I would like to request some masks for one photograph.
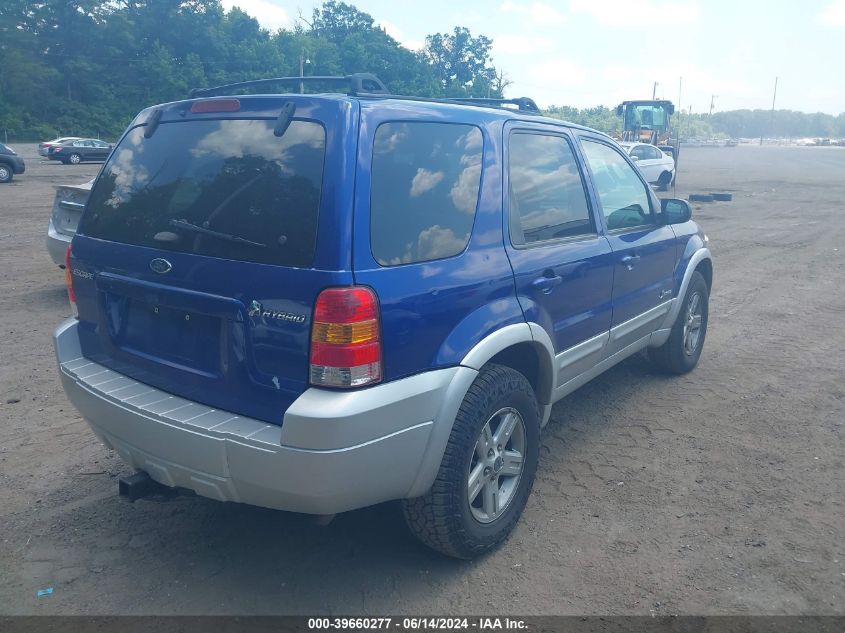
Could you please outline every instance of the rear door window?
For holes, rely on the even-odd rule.
[[[302,267],[310,265],[314,255],[325,151],[325,129],[317,122],[294,120],[282,138],[273,135],[274,121],[229,119],[162,123],[154,135],[146,140],[143,126],[131,130],[113,152],[92,192],[79,233],[104,240],[234,260]]]
[[[480,184],[482,155],[482,134],[477,127],[469,125],[420,122],[391,122],[380,125],[375,134],[372,167],[371,216],[371,250],[377,262],[384,266],[389,266],[440,259],[453,256],[463,251],[468,242],[474,221]]]
[[[511,241],[516,246],[594,233],[582,179],[572,148],[565,137],[532,133],[516,133],[510,136],[508,163],[509,185],[509,212]]]

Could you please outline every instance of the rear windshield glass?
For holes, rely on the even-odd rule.
[[[467,245],[474,221],[481,176],[482,136],[479,128],[468,125],[421,122],[383,123],[376,132],[373,153],[371,207],[371,248],[376,259],[382,266],[388,266],[439,259],[461,253]]]
[[[311,265],[314,253],[325,150],[325,131],[319,123],[294,120],[282,138],[273,135],[274,120],[207,120],[162,124],[150,139],[144,138],[144,126],[131,130],[112,154],[92,192],[79,232],[85,235],[116,242],[229,259],[300,267]]]

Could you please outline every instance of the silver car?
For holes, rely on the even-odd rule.
[[[77,227],[91,189],[94,179],[78,185],[57,185],[47,237],[47,249],[52,259],[59,267],[64,268],[66,250],[76,232]]]

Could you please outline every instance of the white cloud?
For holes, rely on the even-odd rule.
[[[507,34],[493,37],[493,54],[511,54],[515,55],[526,54],[534,54],[538,52],[552,50],[555,45],[554,41],[546,37],[533,37],[525,35]]]
[[[823,11],[817,15],[817,22],[829,26],[845,26],[845,0],[835,0]]]
[[[410,197],[417,197],[437,186],[444,179],[444,173],[440,171],[435,172],[423,168],[419,168],[412,181],[410,192]]]
[[[222,6],[227,11],[234,7],[238,7],[249,15],[257,20],[262,27],[274,31],[284,28],[288,28],[292,26],[293,22],[287,11],[270,0],[222,0]]]
[[[586,81],[587,73],[584,68],[574,61],[566,58],[551,58],[527,69],[527,74],[531,80],[544,84],[554,85],[558,87],[567,87],[581,85]]]
[[[543,25],[557,25],[561,23],[565,20],[565,16],[552,6],[541,2],[534,2],[530,4],[521,4],[517,3],[512,0],[505,0],[499,7],[500,11],[507,13],[518,13],[538,24]]]
[[[467,243],[469,235],[456,236],[451,229],[434,225],[429,228],[422,231],[418,236],[417,249],[418,258],[428,260],[433,259],[437,259],[454,255],[463,250]]]
[[[639,0],[634,6],[627,0],[571,0],[570,8],[573,13],[583,13],[588,14],[601,23],[607,26],[620,27],[687,25],[698,21],[701,11],[697,3],[692,1],[662,2],[655,0]]]
[[[393,39],[400,43],[400,45],[410,50],[419,50],[424,47],[424,43],[422,41],[406,38],[404,32],[392,22],[385,20],[381,20],[376,24],[383,30]]]
[[[551,6],[543,3],[533,3],[529,9],[529,14],[534,21],[540,24],[547,25],[556,25],[562,23],[565,18],[561,13]]]

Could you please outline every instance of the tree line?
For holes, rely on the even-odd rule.
[[[344,2],[328,0],[291,28],[271,33],[238,7],[226,12],[217,0],[1,0],[0,5],[0,131],[7,130],[17,139],[35,139],[61,134],[95,134],[116,137],[136,113],[147,105],[184,98],[191,88],[230,83],[258,77],[317,75],[341,75],[363,71],[376,73],[393,93],[426,96],[501,96],[507,80],[491,61],[491,39],[462,27],[428,36],[423,51],[409,51],[379,27],[371,16]]]
[[[372,16],[339,0],[327,0],[307,16],[300,16],[294,27],[271,32],[261,27],[256,19],[236,7],[226,12],[217,0],[1,0],[0,5],[0,130],[12,141],[37,140],[64,134],[116,138],[136,113],[146,105],[185,98],[190,88],[230,83],[259,77],[313,75],[343,75],[362,71],[376,73],[393,93],[431,97],[448,96],[501,97],[510,82],[492,59],[492,39],[457,25],[451,32],[430,34],[419,52],[405,48],[376,23]],[[775,113],[743,110],[687,117],[688,135],[769,136],[845,136],[845,116],[779,111]],[[622,125],[614,110],[602,106],[582,109],[553,105],[547,114],[612,133]],[[683,126],[684,116],[674,118]]]

